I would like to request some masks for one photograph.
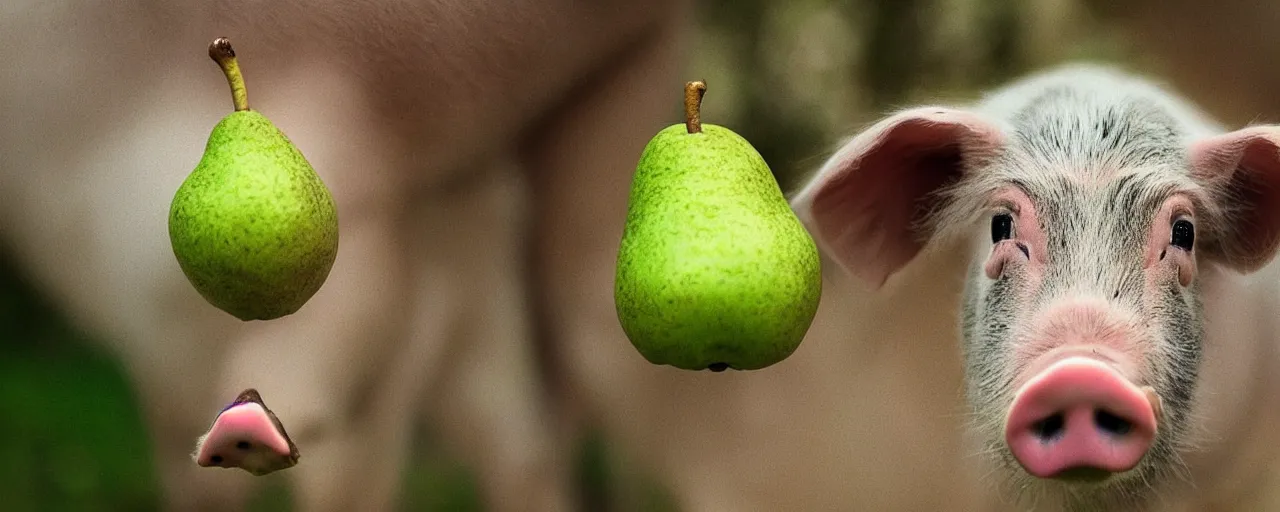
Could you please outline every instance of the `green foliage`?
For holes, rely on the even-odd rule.
[[[151,447],[135,398],[115,359],[90,343],[87,337],[67,326],[66,322],[5,264],[0,266],[0,341],[0,509],[15,511],[34,510],[80,511],[135,511],[156,510],[159,504],[158,481],[151,460]]]

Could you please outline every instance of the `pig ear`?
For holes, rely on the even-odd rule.
[[[925,235],[916,232],[917,222],[937,206],[939,189],[954,182],[981,157],[992,154],[1003,146],[1004,138],[1000,127],[972,112],[942,107],[923,107],[903,111],[884,119],[856,136],[835,153],[791,201],[797,215],[815,237],[820,247],[848,271],[877,289],[892,275],[914,258],[924,245]]]
[[[1190,145],[1189,154],[1193,175],[1214,194],[1213,200],[1227,215],[1213,241],[1206,245],[1206,252],[1225,264],[1241,272],[1251,272],[1259,269],[1272,260],[1280,243],[1280,125],[1250,127],[1198,140]]]

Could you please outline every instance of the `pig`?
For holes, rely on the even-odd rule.
[[[1168,88],[1110,66],[1075,64],[1040,72],[991,93],[969,107],[927,105],[896,111],[843,144],[790,200],[826,255],[872,290],[880,288],[921,254],[945,246],[966,265],[956,313],[963,370],[966,439],[986,476],[980,481],[998,504],[1049,510],[1259,510],[1280,507],[1273,472],[1280,450],[1267,426],[1276,419],[1277,297],[1280,285],[1274,263],[1280,230],[1280,126],[1259,124],[1229,131]],[[945,347],[948,339],[900,339],[893,343]]]
[[[120,359],[141,402],[167,510],[237,510],[269,467],[229,469],[197,465],[190,454],[217,414],[243,390],[253,388],[266,398],[298,451],[297,463],[264,477],[288,483],[298,510],[393,510],[417,422],[427,416],[445,447],[476,473],[486,508],[497,510],[565,510],[571,507],[570,429],[562,429],[539,365],[536,300],[524,267],[530,242],[547,236],[548,202],[567,215],[590,207],[532,184],[570,182],[584,172],[626,175],[634,168],[613,155],[635,155],[679,106],[679,41],[684,31],[686,0],[644,2],[517,1],[494,4],[456,0],[290,3],[121,1],[105,4],[21,0],[0,5],[0,47],[5,48],[0,79],[0,155],[0,242],[36,286]],[[338,208],[340,239],[336,262],[322,289],[298,313],[270,322],[241,322],[204,301],[182,274],[169,245],[166,224],[173,193],[198,162],[210,131],[232,108],[227,84],[205,49],[218,36],[232,41],[247,83],[248,102],[288,135],[332,191]]]

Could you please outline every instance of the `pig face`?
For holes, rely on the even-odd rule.
[[[1040,87],[1012,87],[972,110],[928,106],[902,111],[875,124],[842,147],[791,202],[826,254],[873,287],[879,287],[927,245],[951,237],[963,237],[970,262],[960,314],[971,432],[994,468],[994,482],[1018,498],[1075,507],[1133,506],[1156,495],[1160,486],[1181,477],[1181,455],[1194,445],[1195,397],[1204,339],[1198,289],[1206,270],[1253,271],[1272,259],[1280,210],[1266,191],[1280,186],[1276,128],[1263,126],[1218,135],[1193,120],[1172,97],[1139,83],[1063,76]]]

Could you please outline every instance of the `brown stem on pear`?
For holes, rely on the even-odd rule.
[[[687,82],[685,88],[685,103],[686,127],[689,134],[701,133],[700,107],[703,96],[706,90],[706,83],[702,80],[693,81]]]
[[[229,40],[224,37],[219,37],[212,42],[208,49],[209,56],[217,63],[222,70],[231,88],[233,103],[235,111],[249,111],[245,83],[237,61],[235,53]]]

